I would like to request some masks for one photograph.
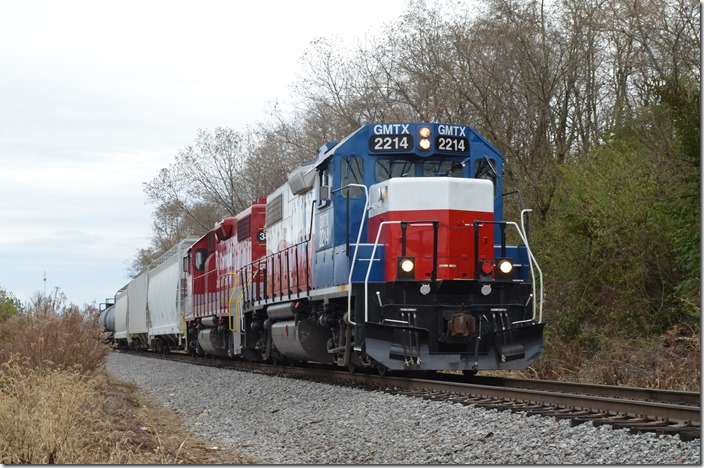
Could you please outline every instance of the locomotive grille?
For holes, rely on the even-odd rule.
[[[275,198],[269,201],[266,208],[266,226],[269,227],[278,222],[282,220],[283,216],[282,196],[280,195]]]
[[[237,236],[239,242],[243,240],[251,237],[251,215],[248,215],[242,219],[238,221],[237,228]]]

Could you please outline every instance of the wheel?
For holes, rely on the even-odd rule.
[[[350,361],[347,367],[350,373],[354,373],[356,371],[357,367],[358,366],[354,363]]]
[[[477,374],[477,370],[473,369],[465,369],[462,371],[464,376],[471,377],[475,376]]]

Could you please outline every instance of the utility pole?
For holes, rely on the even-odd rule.
[[[43,279],[44,285],[44,297],[46,300],[46,271],[44,271],[44,275]]]

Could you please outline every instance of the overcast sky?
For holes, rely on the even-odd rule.
[[[244,131],[247,126],[266,119],[267,105],[277,99],[286,102],[304,50],[317,37],[337,37],[352,44],[366,34],[373,34],[385,23],[397,20],[406,8],[406,0],[280,0],[245,1],[49,0],[0,0],[0,266],[0,285],[25,304],[34,294],[59,288],[75,305],[102,303],[130,280],[126,268],[138,249],[149,246],[152,206],[148,205],[141,186],[169,164],[179,149],[194,143],[197,130],[222,126]]]

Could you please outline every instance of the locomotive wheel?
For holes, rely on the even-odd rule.
[[[477,370],[469,369],[465,369],[463,370],[462,371],[464,376],[471,377],[475,376],[476,375],[478,371]]]
[[[350,361],[347,367],[350,373],[354,373],[356,371],[357,367],[358,366],[354,363]]]
[[[293,367],[295,363],[290,359],[277,353],[276,356],[272,356],[271,359],[271,363],[276,366],[286,366]]]

